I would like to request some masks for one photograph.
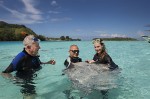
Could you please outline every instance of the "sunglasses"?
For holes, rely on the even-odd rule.
[[[35,42],[39,42],[40,40],[39,39],[34,37],[34,38],[31,39]]]
[[[73,52],[73,53],[77,53],[78,55],[79,51],[80,50],[69,50]]]

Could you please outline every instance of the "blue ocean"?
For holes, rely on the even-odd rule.
[[[36,72],[36,76],[28,86],[23,85],[20,80],[17,81],[13,79],[2,77],[4,76],[0,75],[0,99],[81,99],[81,95],[83,99],[149,99],[150,95],[150,68],[150,44],[144,41],[104,41],[107,51],[112,58],[115,63],[122,69],[119,75],[118,79],[117,88],[110,89],[108,93],[106,98],[104,98],[100,91],[96,91],[96,90],[88,94],[85,94],[79,90],[73,88],[70,81],[66,75],[62,75],[62,71],[65,67],[64,66],[64,61],[69,55],[68,51],[70,45],[75,44],[79,46],[80,52],[79,57],[81,57],[83,61],[88,59],[92,59],[95,52],[94,48],[91,41],[67,41],[63,42],[57,41],[41,41],[40,46],[41,48],[39,52],[41,62],[45,62],[51,59],[55,59],[56,63],[55,65],[42,65],[42,69]],[[6,69],[6,68],[17,54],[23,50],[23,46],[22,42],[0,42],[0,72]],[[22,90],[24,90],[24,87],[28,87],[30,90],[34,90],[36,94],[27,95],[22,93]],[[15,72],[12,73],[12,75],[15,76]]]

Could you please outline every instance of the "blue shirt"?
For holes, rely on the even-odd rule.
[[[18,54],[13,60],[3,73],[9,73],[15,71],[19,72],[23,72],[27,71],[34,70],[41,68],[40,63],[41,65],[41,62],[38,56],[32,56],[28,54],[24,49],[23,51]]]

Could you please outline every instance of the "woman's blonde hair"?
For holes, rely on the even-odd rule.
[[[103,40],[99,38],[95,38],[97,39],[93,39],[92,43],[94,44],[95,43],[100,43],[98,44],[103,43]]]
[[[98,39],[94,39],[92,42],[93,44],[98,43],[102,45],[103,46],[102,49],[101,53],[99,54],[101,54],[101,58],[105,58],[103,57],[107,54],[105,45],[102,39],[100,38],[96,38]]]

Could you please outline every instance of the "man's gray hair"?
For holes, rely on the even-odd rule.
[[[33,35],[29,35],[25,37],[23,41],[23,43],[25,47],[29,45],[29,46],[33,44],[34,42],[38,42],[38,44],[40,40],[34,37],[36,36]]]

